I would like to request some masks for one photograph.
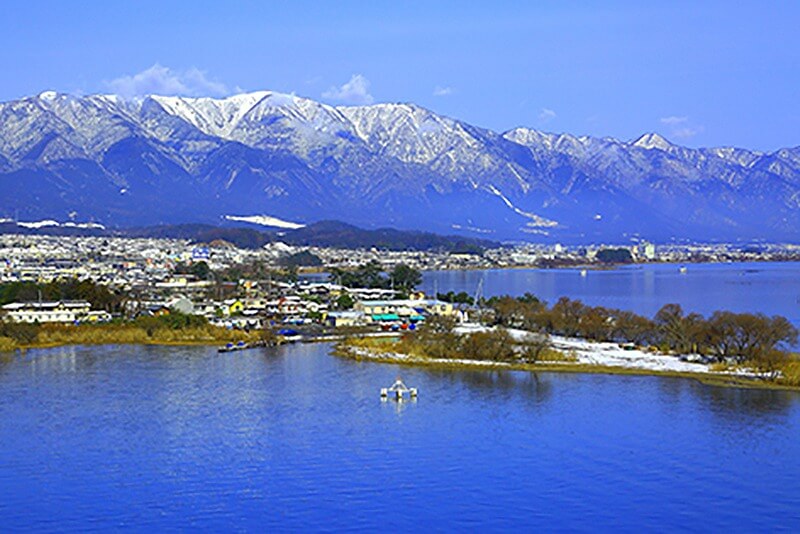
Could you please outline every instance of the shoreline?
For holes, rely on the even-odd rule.
[[[800,392],[800,387],[768,381],[745,375],[712,371],[700,372],[680,370],[669,370],[596,364],[592,363],[563,361],[541,361],[533,363],[515,363],[475,360],[434,358],[417,356],[395,352],[379,352],[371,348],[359,347],[342,343],[346,338],[335,344],[336,339],[310,339],[309,343],[331,343],[331,356],[352,360],[409,367],[421,367],[456,370],[545,372],[583,374],[596,374],[626,376],[646,376],[664,378],[681,378],[695,380],[706,385],[747,389],[763,389]],[[65,347],[119,345],[140,346],[205,347],[223,344],[230,340],[192,340],[116,341],[88,342],[84,341],[32,344],[21,346],[9,351],[0,352],[0,357],[13,355],[17,353],[23,355],[29,350],[45,350]]]
[[[121,341],[108,341],[94,342],[86,341],[64,342],[57,342],[23,345],[15,348],[9,351],[0,352],[0,354],[11,354],[18,351],[23,352],[30,350],[51,349],[64,347],[81,346],[105,346],[120,345],[143,346],[215,346],[229,342],[231,340],[217,340],[155,341]]]
[[[580,262],[549,265],[525,264],[519,264],[503,266],[477,267],[460,267],[429,269],[423,270],[424,273],[461,271],[522,270],[567,270],[610,271],[619,270],[629,267],[639,267],[663,265],[681,266],[694,265],[721,265],[777,263],[800,263],[800,259],[788,258],[748,258],[733,260],[704,260],[696,259],[653,261],[637,261],[626,263],[609,263],[605,264]]]
[[[414,356],[395,352],[379,352],[366,348],[337,344],[330,353],[337,357],[357,361],[362,361],[411,367],[423,367],[458,370],[502,371],[552,372],[559,373],[616,375],[623,376],[647,376],[665,378],[681,378],[695,380],[705,385],[746,389],[763,389],[800,392],[800,386],[782,384],[745,376],[711,371],[705,372],[647,369],[648,368],[615,366],[570,362],[553,362],[545,361],[533,363],[513,363],[473,360],[447,359]]]

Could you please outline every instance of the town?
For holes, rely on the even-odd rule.
[[[232,329],[252,330],[272,326],[345,328],[370,326],[385,329],[412,329],[429,315],[450,315],[466,321],[471,298],[424,294],[416,290],[421,280],[420,271],[459,269],[492,269],[534,267],[571,267],[600,268],[634,262],[677,262],[780,261],[800,258],[800,247],[789,245],[658,245],[642,242],[627,247],[613,246],[512,245],[470,253],[300,247],[271,242],[260,249],[239,248],[227,242],[195,243],[189,240],[19,235],[0,235],[0,285],[32,286],[70,280],[91,282],[125,298],[99,305],[83,300],[69,301],[49,300],[39,292],[16,299],[6,295],[0,312],[6,321],[37,323],[96,323],[145,315],[156,316],[174,312],[203,317],[212,325]]]

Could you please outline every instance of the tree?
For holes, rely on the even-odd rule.
[[[414,348],[414,352],[418,352],[434,358],[455,358],[459,353],[459,337],[455,332],[456,321],[452,317],[434,315],[426,319],[414,336],[405,336],[404,341]]]
[[[524,306],[515,298],[508,296],[501,297],[494,297],[490,299],[489,304],[495,313],[495,324],[510,327],[519,327],[523,319]]]
[[[771,380],[775,380],[780,377],[782,369],[789,359],[789,354],[785,351],[774,349],[768,350],[759,355],[754,362],[758,371],[765,374],[767,379]]]
[[[389,275],[389,279],[391,284],[395,290],[405,293],[408,293],[414,290],[422,281],[422,275],[418,270],[403,264],[397,264]]]
[[[324,265],[323,264],[322,260],[316,255],[306,250],[278,259],[278,264],[282,266],[316,267]]]
[[[195,276],[201,280],[207,280],[211,272],[210,268],[205,261],[201,261],[195,262],[188,268],[189,273]]]
[[[772,351],[780,350],[783,346],[792,346],[797,343],[798,331],[785,317],[776,316],[771,318],[761,314],[736,313],[725,311],[716,311],[708,321],[708,343],[715,354],[720,358],[733,358],[736,362],[757,361],[762,358],[773,358]]]
[[[551,310],[551,316],[552,327],[554,331],[566,336],[577,336],[581,331],[581,320],[586,308],[584,304],[578,300],[572,300],[566,297],[561,297],[553,306]]]
[[[548,335],[540,333],[528,337],[520,343],[522,348],[522,352],[521,356],[524,361],[530,363],[534,363],[538,361],[544,351],[550,347],[550,339]]]
[[[352,297],[347,293],[342,293],[336,300],[335,305],[337,309],[342,310],[346,310],[351,309],[354,305],[354,301]]]
[[[627,342],[632,342],[638,345],[643,345],[651,343],[656,339],[654,322],[649,319],[629,311],[617,311],[614,321],[614,335],[616,339]]]
[[[514,340],[505,328],[498,327],[494,329],[481,332],[477,332],[461,337],[458,352],[464,358],[474,360],[513,361],[518,358]]]
[[[340,284],[352,288],[386,288],[388,285],[388,280],[382,276],[382,267],[377,261],[373,260],[360,266],[355,271],[348,271],[338,268],[332,268],[329,277],[331,282]]]
[[[23,301],[35,301],[40,299],[48,301],[59,300],[87,300],[94,309],[103,309],[110,312],[116,312],[121,310],[127,296],[125,293],[112,291],[107,287],[96,283],[90,280],[79,280],[74,278],[68,280],[56,281],[44,284],[39,284],[31,282],[13,282],[0,285],[0,304]]]
[[[448,291],[447,293],[437,293],[436,298],[444,302],[463,304],[472,305],[474,304],[474,299],[468,295],[464,290],[456,294],[452,291]]]
[[[629,249],[625,248],[615,248],[613,249],[602,249],[597,252],[596,256],[597,260],[603,263],[629,263],[633,262],[633,258]]]
[[[682,352],[692,350],[692,345],[690,327],[694,328],[698,316],[692,316],[693,319],[685,320],[682,307],[678,304],[669,303],[663,306],[655,315],[654,320],[659,332],[659,338],[660,342],[668,346],[670,349]]]

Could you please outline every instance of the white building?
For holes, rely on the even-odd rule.
[[[5,317],[15,322],[38,323],[72,323],[82,320],[90,315],[91,305],[85,301],[57,301],[53,302],[17,302],[4,305],[2,310]]]

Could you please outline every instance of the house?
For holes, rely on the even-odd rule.
[[[367,300],[355,302],[354,310],[362,312],[376,322],[409,321],[416,321],[423,320],[425,315],[458,316],[457,310],[454,309],[453,304],[433,299],[396,299],[392,300]]]
[[[365,324],[366,320],[365,314],[363,312],[355,311],[332,311],[325,314],[324,323],[331,327],[347,327]]]
[[[261,318],[255,317],[233,316],[232,317],[220,318],[216,318],[210,322],[215,326],[231,329],[250,330],[254,330],[261,329],[263,325]]]
[[[204,316],[210,319],[223,315],[217,303],[212,301],[203,301],[205,302],[200,302],[194,305],[195,309],[194,314]],[[218,310],[220,310],[218,315]]]
[[[7,304],[2,307],[3,316],[15,322],[36,323],[73,323],[81,320],[89,314],[91,307],[88,301],[53,301],[49,302],[18,302]]]
[[[228,299],[223,302],[223,313],[227,316],[231,316],[241,314],[245,308],[244,303],[237,299]]]

